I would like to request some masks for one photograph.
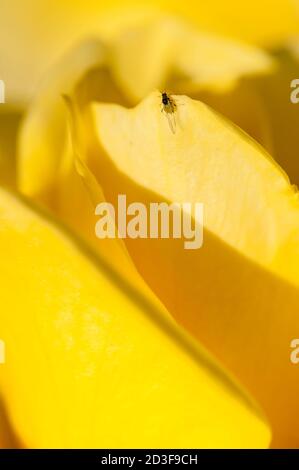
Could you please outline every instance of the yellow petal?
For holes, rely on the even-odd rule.
[[[136,269],[131,259],[128,254],[124,244],[120,239],[112,239],[108,238],[99,240],[95,235],[95,227],[97,220],[95,213],[96,206],[100,203],[105,202],[105,198],[102,189],[93,175],[84,159],[86,155],[84,143],[87,137],[84,134],[83,124],[77,103],[72,101],[71,97],[64,97],[70,114],[69,121],[68,157],[64,162],[63,170],[56,183],[57,187],[57,195],[55,213],[62,221],[70,226],[74,231],[78,233],[111,265],[120,273],[121,273],[146,295],[151,295],[149,289],[137,274]],[[111,223],[115,225],[115,221],[111,219]]]
[[[91,40],[81,44],[70,52],[54,69],[50,77],[46,80],[28,113],[19,140],[18,185],[27,194],[35,195],[43,202],[50,206],[55,207],[56,184],[63,165],[63,157],[66,151],[67,141],[66,137],[67,129],[67,110],[61,94],[71,94],[77,82],[88,70],[102,64],[105,56],[105,49],[101,42]]]
[[[174,89],[180,89],[183,85],[192,89],[195,95],[201,89],[223,91],[231,88],[244,75],[265,72],[272,68],[272,62],[266,54],[257,49],[197,32],[178,21],[171,18],[159,16],[152,20],[110,39],[109,46],[95,40],[83,43],[64,57],[51,73],[30,108],[21,130],[19,141],[18,166],[18,187],[26,194],[38,200],[61,215],[67,211],[61,210],[61,180],[68,177],[69,163],[72,159],[67,138],[67,110],[60,95],[67,93],[74,96],[81,110],[92,100],[115,102],[126,105],[142,98],[149,90],[166,82],[172,83]],[[258,114],[254,119],[254,128],[253,135],[261,136],[262,144],[267,145],[263,120],[260,112],[251,96],[245,99]],[[246,109],[244,127],[251,130]],[[231,97],[234,103],[238,95]],[[72,207],[77,210],[75,203]]]
[[[0,449],[10,449],[20,447],[20,443],[17,440],[10,426],[7,415],[4,408],[3,403],[1,400],[0,405]],[[0,367],[4,367],[1,363]],[[1,370],[0,368],[0,372],[1,374]]]
[[[219,367],[178,328],[161,306],[157,308],[110,268],[101,258],[92,258],[85,248],[61,229],[32,210],[25,202],[0,190],[1,229],[0,233],[2,302],[0,318],[2,335],[8,351],[6,364],[0,375],[0,383],[8,414],[20,437],[28,447],[102,447],[106,448],[133,447],[258,447],[268,445],[269,430],[252,404]]]
[[[202,28],[209,31],[219,33],[234,38],[265,46],[271,46],[279,44],[291,35],[298,31],[298,21],[299,9],[298,0],[276,0],[275,3],[271,0],[254,0],[244,3],[233,0],[215,0],[212,5],[204,0],[191,0],[186,3],[172,0],[165,0],[169,4],[174,4],[174,8],[179,14],[183,14]]]
[[[6,104],[0,104],[0,184],[13,188],[16,188],[16,136],[20,121],[21,115],[21,111]]]
[[[299,445],[297,422],[299,414],[298,395],[299,391],[298,372],[290,360],[290,339],[297,337],[299,325],[298,312],[299,305],[298,272],[299,209],[297,196],[281,169],[254,141],[203,104],[181,96],[175,96],[177,129],[174,135],[170,131],[166,117],[160,111],[160,97],[155,93],[134,109],[130,111],[119,106],[97,104],[92,107],[95,131],[92,155],[94,172],[103,187],[105,197],[116,204],[117,193],[127,194],[128,202],[139,201],[148,204],[153,201],[204,202],[205,212],[204,246],[198,250],[184,250],[182,241],[167,239],[154,240],[148,239],[126,240],[127,247],[140,272],[177,320],[202,341],[242,380],[266,410],[274,430],[275,445]],[[292,413],[286,414],[285,409],[292,409]]]
[[[272,155],[274,154],[274,138],[270,121],[271,117],[269,113],[263,97],[260,93],[257,84],[264,79],[256,76],[254,77],[245,77],[238,82],[235,87],[223,93],[218,93],[212,90],[204,90],[191,93],[189,97],[202,101],[210,106],[215,110],[219,112],[229,119],[257,141]]]
[[[243,76],[259,73],[268,72],[274,65],[273,60],[264,52],[258,48],[220,37],[190,29],[186,29],[181,41],[181,46],[177,52],[177,59],[175,65],[175,73],[178,77],[182,76],[179,86],[187,92],[192,90],[205,89],[211,89],[219,92],[223,92],[232,88],[237,80]]]
[[[269,131],[272,137],[272,141],[273,157],[283,168],[287,173],[292,183],[299,184],[298,139],[299,117],[299,104],[291,102],[291,94],[294,90],[291,86],[292,80],[299,78],[299,61],[285,50],[277,54],[277,62],[279,65],[275,73],[255,79],[255,90],[259,95],[266,114],[269,127]]]
[[[87,7],[85,0],[74,1],[68,0],[27,0],[26,4],[21,0],[2,0],[1,5],[0,30],[0,59],[1,70],[8,86],[9,98],[24,102],[34,91],[41,77],[46,73],[48,67],[71,45],[83,37],[93,35],[101,29],[110,29],[107,16],[114,19],[119,28],[125,22],[130,24],[138,17],[144,17],[147,10],[155,8],[178,16],[191,21],[197,26],[206,31],[224,35],[262,45],[271,45],[281,43],[290,36],[298,32],[298,13],[299,9],[297,0],[262,0],[253,0],[245,3],[232,0],[214,0],[213,5],[205,0],[190,0],[186,3],[179,0],[130,0],[129,5],[124,5],[123,0],[90,0]]]

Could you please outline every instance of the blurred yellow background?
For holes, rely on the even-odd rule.
[[[105,25],[105,15],[114,18],[115,22],[124,22],[127,11],[131,9],[128,19],[129,23],[152,10],[160,10],[175,14],[192,22],[203,30],[241,39],[255,44],[272,47],[279,45],[299,31],[299,11],[298,0],[253,0],[249,1],[225,0],[191,0],[187,1],[175,0],[104,1],[92,0],[64,1],[52,0],[1,0],[0,25],[0,77],[7,82],[7,96],[9,101],[23,102],[32,95],[40,78],[59,54],[64,52],[83,36],[97,34]]]

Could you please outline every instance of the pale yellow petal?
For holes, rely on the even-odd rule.
[[[174,18],[162,16],[139,25],[126,29],[111,41],[111,51],[110,64],[113,75],[126,96],[133,102],[137,102],[154,89],[168,87],[174,91],[192,92],[205,89],[223,92],[232,88],[241,77],[252,74],[269,72],[274,67],[274,61],[264,52],[257,48],[199,31]]]

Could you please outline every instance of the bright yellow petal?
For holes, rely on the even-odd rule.
[[[36,213],[27,204],[2,190],[0,194],[1,228],[0,232],[2,301],[1,315],[1,332],[8,351],[7,360],[0,376],[1,389],[10,418],[23,442],[30,447],[102,447],[107,448],[130,447],[265,447],[269,441],[269,430],[246,397],[206,354],[184,335],[161,307],[157,308],[117,274],[100,258],[91,258],[86,250],[62,230]]]
[[[139,270],[173,315],[212,350],[250,389],[266,410],[274,430],[275,445],[299,445],[297,422],[299,415],[298,395],[299,391],[298,372],[290,360],[290,339],[298,337],[299,320],[297,314],[299,306],[298,272],[299,240],[299,208],[297,195],[276,163],[251,139],[203,104],[181,96],[173,97],[177,103],[177,132],[172,135],[166,117],[160,111],[160,97],[153,94],[132,111],[113,105],[93,105],[92,110],[95,129],[92,158],[94,172],[102,185],[106,198],[116,204],[117,193],[127,194],[128,202],[139,201],[147,204],[152,201],[203,202],[205,209],[205,228],[203,249],[190,251],[184,249],[182,241],[170,239],[152,240],[148,239],[126,240],[127,247]],[[286,414],[285,409],[292,409],[292,413]]]
[[[274,61],[261,49],[238,42],[209,34],[196,31],[189,28],[184,33],[177,54],[175,64],[175,74],[178,78],[182,77],[181,82],[179,86],[187,92],[192,90],[205,89],[221,92],[231,89],[241,77],[258,73],[269,72],[274,65]]]

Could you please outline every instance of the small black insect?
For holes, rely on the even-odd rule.
[[[172,132],[175,133],[176,125],[175,117],[176,105],[172,97],[165,92],[162,92],[161,97],[162,103],[162,107],[161,112],[164,112],[168,120],[169,125]]]
[[[170,99],[167,94],[166,92],[162,92],[162,102],[164,106],[165,104],[165,106],[169,104],[170,100]]]

